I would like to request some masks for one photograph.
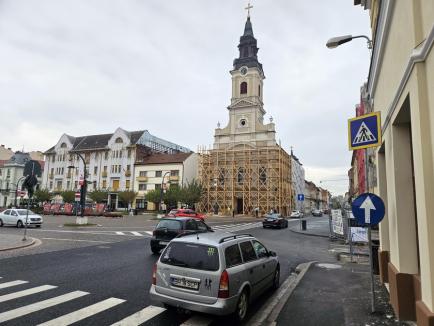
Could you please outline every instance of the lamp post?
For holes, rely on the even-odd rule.
[[[15,195],[14,206],[17,207],[17,202],[18,192],[19,182],[27,177],[25,176],[23,176],[19,178],[16,184],[15,193]]]
[[[335,48],[354,39],[359,38],[363,38],[367,40],[367,47],[371,52],[373,45],[372,40],[368,36],[364,35],[359,35],[355,36],[349,35],[344,36],[340,36],[331,38],[327,41],[326,46],[330,49]],[[374,286],[373,263],[372,251],[371,232],[371,228],[372,227],[368,226],[368,233],[369,257],[371,273],[371,310],[374,314],[375,310],[375,293]],[[368,164],[368,150],[366,147],[365,152],[365,176],[366,192],[369,192],[369,187]],[[350,238],[351,236],[351,230],[350,232]]]
[[[162,209],[163,192],[163,188],[164,180],[166,176],[167,175],[171,173],[172,172],[168,171],[163,175],[162,179],[160,191],[160,206],[159,211],[163,210]]]
[[[80,188],[80,194],[81,218],[85,217],[84,216],[85,206],[86,195],[87,189],[87,167],[86,162],[82,155],[80,153],[76,153],[78,157],[82,160],[84,167],[84,172],[83,174],[84,178],[83,183]],[[71,169],[75,168],[75,166],[71,165],[66,168]],[[78,223],[76,224],[80,224],[82,223]]]

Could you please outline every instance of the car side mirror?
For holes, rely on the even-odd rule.
[[[268,254],[269,257],[276,257],[277,256],[276,252],[272,251],[269,251]]]
[[[209,226],[207,226],[207,230],[210,232],[214,232],[214,230]]]

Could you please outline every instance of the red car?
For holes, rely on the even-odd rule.
[[[200,214],[191,209],[173,209],[166,215],[169,217],[192,217],[197,218],[203,221],[205,217],[205,215],[204,214]]]

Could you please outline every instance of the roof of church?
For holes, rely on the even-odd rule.
[[[240,38],[240,42],[238,46],[239,50],[239,58],[236,58],[233,63],[235,71],[243,66],[252,67],[256,67],[262,70],[262,64],[258,62],[257,53],[259,49],[257,46],[257,41],[254,36],[253,31],[252,24],[249,15],[246,21],[243,35]]]

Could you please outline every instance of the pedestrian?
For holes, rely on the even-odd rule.
[[[259,207],[256,207],[255,210],[255,214],[256,218],[258,218],[259,212]]]

